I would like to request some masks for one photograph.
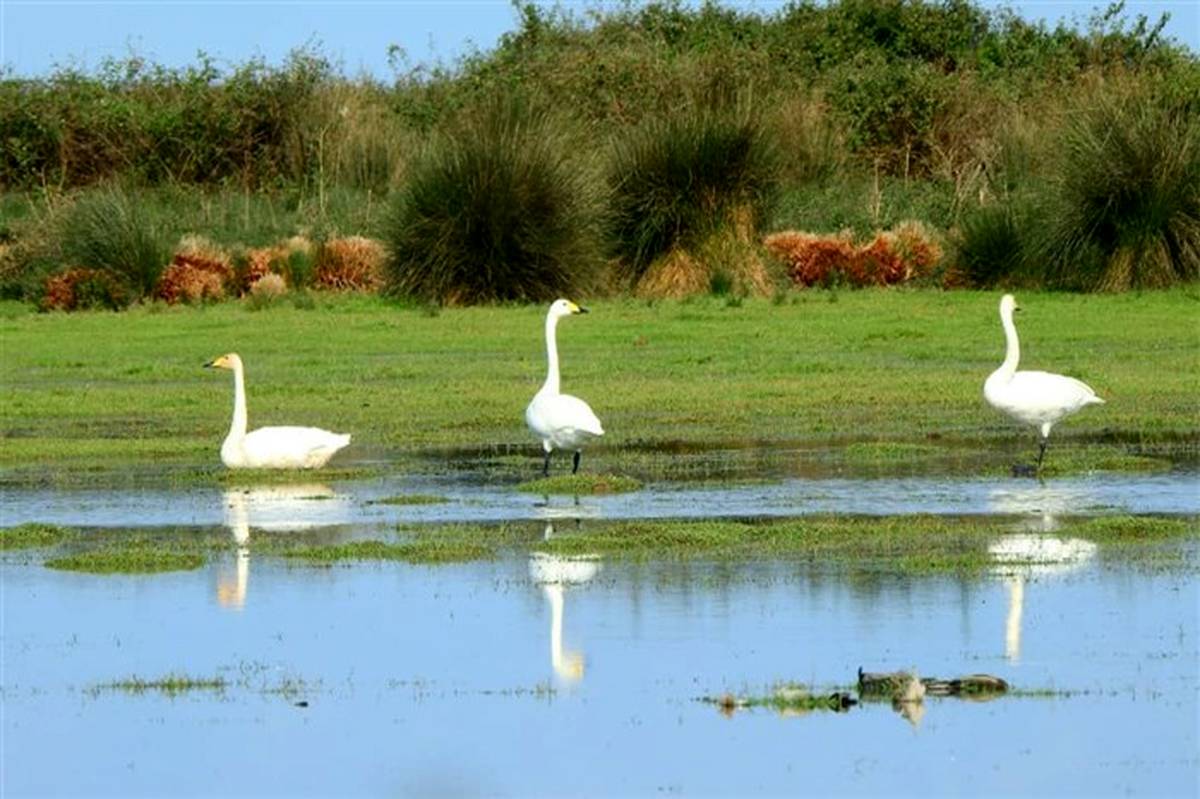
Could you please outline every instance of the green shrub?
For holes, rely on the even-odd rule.
[[[766,129],[755,116],[732,109],[704,110],[693,108],[672,116],[652,119],[615,143],[609,174],[610,210],[607,219],[610,246],[636,281],[656,258],[677,247],[690,248],[721,226],[748,223],[753,230],[762,225],[773,206],[777,193],[778,150]]]
[[[835,74],[829,94],[829,102],[846,124],[849,147],[875,159],[892,173],[907,175],[915,171],[928,171],[927,161],[932,150],[932,134],[935,118],[947,100],[949,83],[934,67],[922,62],[893,62],[878,56],[865,55],[842,66]]]
[[[388,292],[445,305],[505,301],[542,301],[566,294],[577,294],[594,281],[596,205],[587,166],[571,155],[581,148],[548,114],[505,100],[458,124],[452,133],[437,136],[411,166],[408,180],[395,201],[390,229],[386,235],[390,253],[387,265]]]
[[[1062,141],[1053,195],[1044,217],[1049,223],[1041,249],[1046,265],[1048,283],[1058,287],[1111,290],[1163,286],[1200,277],[1200,110],[1194,102],[1171,102],[1158,91],[1143,84],[1129,91],[1110,89],[1096,96],[1089,107],[1074,114]]]
[[[70,264],[98,270],[106,270],[122,279],[137,296],[147,296],[152,293],[161,274],[171,258],[170,246],[171,236],[162,230],[135,195],[116,186],[83,196],[66,216],[62,237],[63,256]]]
[[[1024,270],[1029,234],[1024,228],[1026,220],[1011,204],[1003,203],[976,208],[964,214],[954,241],[958,266],[972,286],[983,288],[1017,283]]]

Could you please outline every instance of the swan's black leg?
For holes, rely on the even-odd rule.
[[[581,458],[581,451],[575,451],[573,459],[573,465],[572,474],[576,474],[578,470]]]
[[[550,455],[550,450],[546,450],[544,455],[543,474],[545,477],[549,477]]]
[[[1039,453],[1036,465],[1036,473],[1040,475],[1042,467],[1044,456],[1048,443],[1048,439],[1043,437],[1039,442]]]

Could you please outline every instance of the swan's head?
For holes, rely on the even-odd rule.
[[[587,313],[587,309],[582,307],[571,301],[566,299],[559,299],[550,305],[549,316],[553,318],[557,318],[574,314]]]
[[[1021,310],[1012,294],[1005,294],[1002,298],[1000,304],[1000,312],[1002,316],[1011,316],[1013,312]]]
[[[224,355],[220,356],[205,364],[205,368],[220,368],[233,370],[243,366],[240,357],[235,353],[229,353]]]

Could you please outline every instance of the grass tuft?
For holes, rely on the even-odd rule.
[[[613,474],[574,474],[541,478],[519,484],[518,490],[530,493],[553,494],[605,494],[630,492],[640,490],[642,483],[635,478]]]
[[[633,283],[638,283],[653,263],[674,250],[691,251],[720,228],[740,225],[750,231],[756,230],[771,211],[777,192],[777,150],[766,128],[752,115],[734,110],[704,110],[692,108],[671,117],[653,118],[615,144],[609,175],[611,210],[607,221],[611,250],[622,260]]]
[[[50,547],[58,544],[67,538],[69,532],[62,527],[39,523],[28,523],[10,528],[0,528],[0,550],[6,550]]]
[[[418,505],[443,504],[450,501],[445,497],[437,495],[413,494],[402,494],[373,500],[370,500],[367,504],[397,505],[401,506]]]
[[[67,214],[62,232],[62,250],[67,261],[72,264],[117,275],[138,296],[150,296],[171,257],[169,240],[150,217],[141,200],[131,192],[115,186],[86,194]]]
[[[439,564],[487,559],[494,555],[494,550],[488,546],[467,541],[423,538],[417,541],[401,543],[389,543],[378,541],[361,541],[335,545],[298,548],[281,553],[284,557],[316,564],[330,564],[341,561],[383,560],[398,561],[415,564]]]
[[[45,566],[52,569],[97,574],[148,574],[178,571],[188,571],[200,568],[206,560],[201,553],[160,548],[145,544],[134,545],[85,551],[47,560]]]
[[[1045,242],[1050,283],[1062,287],[1109,290],[1161,287],[1200,278],[1200,116],[1185,103],[1172,103],[1155,89],[1135,92],[1106,93],[1073,119],[1063,140],[1054,211],[1046,217],[1051,223]]]
[[[547,114],[510,101],[499,103],[463,123],[455,134],[436,137],[412,165],[408,180],[395,201],[388,238],[388,289],[393,294],[446,305],[517,301],[544,301],[585,291],[595,281],[595,204],[586,168],[574,157],[570,134]]]

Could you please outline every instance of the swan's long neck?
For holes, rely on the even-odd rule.
[[[238,439],[244,438],[247,430],[247,414],[244,379],[244,371],[241,364],[237,363],[234,369],[234,403],[233,416],[229,436]]]
[[[556,340],[556,329],[558,317],[548,314],[545,323],[545,332],[548,367],[547,377],[540,393],[560,394],[560,379],[559,364]]]
[[[1011,310],[1001,313],[1002,323],[1006,339],[1006,356],[997,373],[1003,375],[1006,380],[1011,378],[1016,371],[1019,362],[1020,354],[1019,341]]]

